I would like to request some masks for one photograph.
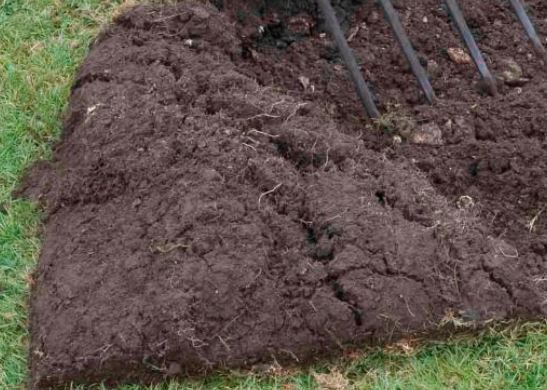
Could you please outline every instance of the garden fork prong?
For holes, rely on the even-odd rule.
[[[525,30],[527,35],[532,42],[534,48],[538,54],[545,58],[547,54],[547,52],[541,41],[541,40],[536,31],[532,22],[527,14],[526,10],[523,4],[520,0],[509,0],[519,20],[523,26]]]
[[[372,93],[368,87],[362,75],[354,55],[346,40],[336,16],[335,12],[329,0],[317,0],[320,8],[323,14],[328,28],[335,41],[336,45],[343,60],[347,67],[356,89],[358,95],[370,118],[378,118],[380,114],[374,101]]]
[[[434,103],[435,99],[435,94],[425,70],[421,64],[411,43],[401,23],[397,13],[390,0],[378,0],[382,8],[383,8],[384,14],[393,31],[396,38],[406,58],[410,65],[411,69],[418,81],[429,103]]]
[[[445,0],[449,13],[467,47],[476,66],[489,92],[494,97],[497,93],[496,81],[489,70],[482,54],[476,43],[475,39],[472,34],[466,22],[462,12],[456,0]]]

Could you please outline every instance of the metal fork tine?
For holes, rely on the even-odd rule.
[[[529,17],[526,12],[525,8],[523,4],[520,0],[509,0],[519,20],[523,26],[537,53],[545,57],[547,53],[545,48],[541,42],[541,40],[536,31]]]
[[[327,26],[336,43],[338,49],[347,67],[356,89],[358,95],[370,118],[378,118],[380,114],[374,102],[373,96],[366,83],[361,73],[354,55],[346,40],[331,4],[329,0],[317,0],[320,8],[325,18]]]
[[[416,77],[428,101],[432,104],[435,100],[435,94],[429,80],[426,72],[422,66],[410,41],[401,23],[397,13],[390,0],[378,0],[383,10],[386,18],[391,27],[400,46],[411,67],[412,71]]]
[[[456,0],[445,0],[449,12],[468,49],[479,72],[488,89],[488,92],[493,96],[497,94],[497,89],[495,80],[488,68],[480,50],[477,45],[475,40],[466,22],[462,12]]]

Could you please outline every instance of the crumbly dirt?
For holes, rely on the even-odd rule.
[[[546,82],[545,64],[535,55],[509,10],[500,1],[461,1],[494,73],[501,76],[511,59],[523,68],[516,81],[501,82],[498,97],[482,95],[473,65],[459,65],[450,61],[446,49],[462,47],[439,1],[413,0],[396,5],[415,45],[428,68],[440,102],[432,108],[425,103],[376,5],[367,1],[337,1],[338,10],[345,10],[346,32],[386,115],[376,124],[367,120],[331,42],[324,35],[312,1],[293,2],[294,8],[283,8],[288,2],[235,1],[215,2],[223,10],[191,1],[172,6],[140,6],[123,15],[98,38],[76,78],[62,139],[56,147],[53,161],[35,164],[22,186],[23,195],[42,201],[47,213],[43,246],[31,296],[31,388],[48,388],[73,382],[150,382],[173,376],[201,375],[218,368],[249,367],[263,363],[300,364],[340,352],[347,346],[391,341],[401,336],[480,326],[491,320],[544,318],[547,314],[547,223]],[[542,36],[547,36],[547,4],[529,0]]]

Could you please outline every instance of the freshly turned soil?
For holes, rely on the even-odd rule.
[[[402,336],[481,326],[488,321],[514,318],[535,319],[547,316],[547,155],[546,151],[547,85],[545,63],[533,52],[521,28],[502,1],[460,1],[493,73],[502,75],[511,59],[523,69],[518,81],[501,82],[498,97],[484,96],[473,64],[454,64],[446,50],[462,46],[440,2],[431,0],[397,1],[398,12],[424,64],[428,62],[439,103],[433,107],[426,104],[377,6],[371,1],[334,1],[357,57],[385,115],[379,124],[368,121],[312,1],[253,1],[216,1],[217,8],[189,1],[173,6],[140,6],[126,13],[98,37],[77,76],[61,141],[56,146],[53,161],[37,163],[26,177],[20,193],[42,202],[47,214],[44,239],[31,299],[31,388],[61,387],[69,382],[151,382],[172,376],[201,375],[218,368],[249,367],[261,363],[300,364],[343,351],[346,346],[390,342]],[[547,37],[547,5],[539,0],[527,1],[542,36]]]

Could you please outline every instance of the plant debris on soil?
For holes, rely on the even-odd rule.
[[[444,332],[510,318],[538,319],[547,316],[547,155],[546,151],[547,85],[545,62],[536,56],[508,6],[502,2],[461,0],[463,9],[493,72],[501,78],[498,97],[485,96],[473,65],[452,61],[449,52],[463,47],[440,1],[397,1],[396,9],[428,71],[440,103],[428,106],[376,5],[371,1],[333,1],[385,115],[376,124],[368,121],[312,1],[215,1],[217,7],[190,1],[168,6],[139,6],[122,15],[97,38],[75,81],[62,139],[55,149],[53,161],[36,163],[21,187],[21,194],[41,201],[47,212],[43,246],[33,288],[31,307],[31,387],[46,388],[74,382],[150,382],[173,376],[200,375],[219,368],[250,367],[267,362],[303,364],[354,345],[395,341],[405,335]],[[547,36],[547,3],[537,0],[527,2],[543,37]]]

